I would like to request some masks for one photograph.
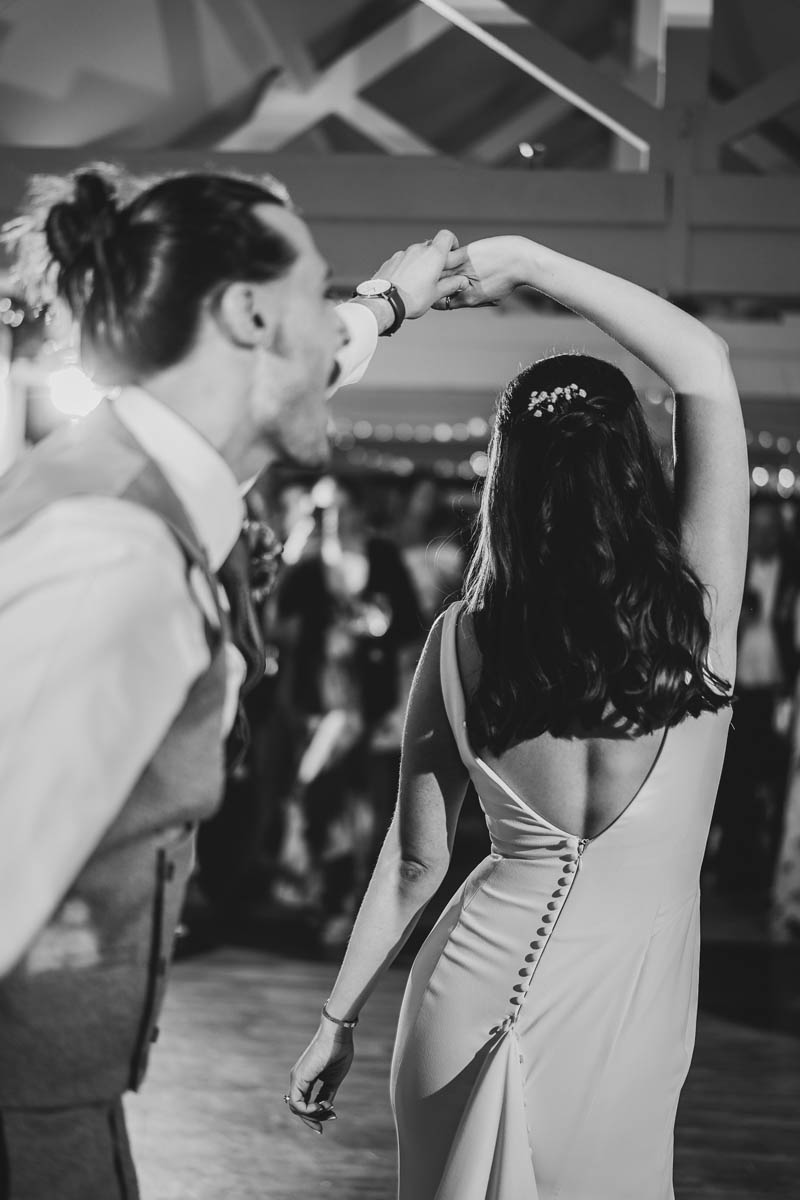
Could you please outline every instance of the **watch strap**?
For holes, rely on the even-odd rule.
[[[382,336],[390,337],[400,328],[406,316],[406,309],[402,298],[397,288],[393,284],[388,291],[384,294],[384,298],[390,303],[395,315],[395,320],[391,326],[382,332]]]
[[[399,329],[406,317],[406,309],[402,298],[396,286],[390,283],[386,290],[370,295],[363,294],[356,289],[353,293],[353,298],[366,299],[384,299],[388,301],[393,310],[395,318],[391,326],[381,332],[381,336],[392,336]]]

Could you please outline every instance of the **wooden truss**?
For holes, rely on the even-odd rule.
[[[281,22],[282,4],[268,4],[270,36],[286,67],[280,80],[267,88],[244,122],[220,143],[216,152],[115,153],[135,170],[216,162],[258,172],[265,168],[285,178],[344,285],[377,266],[391,250],[444,226],[454,228],[461,239],[517,230],[673,295],[753,295],[796,300],[800,295],[800,177],[759,132],[759,126],[800,102],[800,58],[723,104],[710,99],[708,81],[713,0],[637,0],[630,63],[590,62],[529,22],[502,0],[420,0],[320,73]],[[546,87],[521,113],[502,115],[496,127],[469,148],[465,161],[443,159],[429,143],[363,98],[368,86],[455,25]],[[535,137],[572,108],[582,110],[614,133],[614,171],[491,169],[519,139]],[[11,215],[30,170],[62,169],[81,161],[85,152],[2,149],[0,217]],[[292,154],[291,144],[336,113],[390,155]],[[722,146],[733,145],[757,170],[736,175],[718,170]],[[515,26],[514,47],[503,26]]]

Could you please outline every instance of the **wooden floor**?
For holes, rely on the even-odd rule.
[[[333,966],[250,949],[228,947],[176,964],[157,1046],[144,1092],[127,1103],[144,1200],[303,1200],[330,1196],[340,1200],[394,1200],[394,1135],[387,1095],[393,1032],[406,975],[403,969],[392,970],[361,1019],[356,1063],[336,1102],[339,1119],[319,1137],[290,1115],[282,1102],[290,1067],[315,1028],[318,1011],[336,971]],[[798,1200],[800,1196],[800,1039],[794,1026],[797,1010],[774,1013],[764,979],[752,980],[761,960],[757,943],[741,946],[724,940],[707,948],[712,978],[707,967],[694,1064],[683,1095],[676,1138],[676,1200]]]

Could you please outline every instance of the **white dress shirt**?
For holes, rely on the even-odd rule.
[[[184,556],[161,520],[145,508],[113,498],[73,497],[52,504],[0,544],[0,858],[0,976],[10,968],[48,919],[113,820],[182,707],[190,687],[210,663],[201,615],[187,587]],[[125,389],[114,401],[117,414],[162,470],[186,510],[215,570],[235,544],[242,524],[243,503],[237,481],[223,459],[190,425],[141,389]],[[358,381],[377,346],[377,322],[366,306],[346,304],[339,307],[351,339],[340,355],[340,385]],[[232,647],[229,657],[229,695],[220,736],[224,736],[232,717],[244,664]]]

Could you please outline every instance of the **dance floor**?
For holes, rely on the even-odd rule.
[[[341,1200],[394,1200],[394,1136],[387,1095],[392,1036],[406,975],[402,967],[389,972],[361,1020],[356,1062],[337,1099],[339,1118],[320,1137],[290,1115],[282,1102],[290,1067],[316,1026],[317,1015],[336,970],[331,965],[249,948],[228,946],[176,964],[147,1084],[127,1105],[144,1200],[303,1200],[328,1196]],[[800,1194],[800,1053],[796,960],[777,957],[756,941],[741,944],[723,937],[706,945],[698,1039],[693,1069],[683,1095],[676,1139],[676,1197],[681,1200],[796,1200]]]

